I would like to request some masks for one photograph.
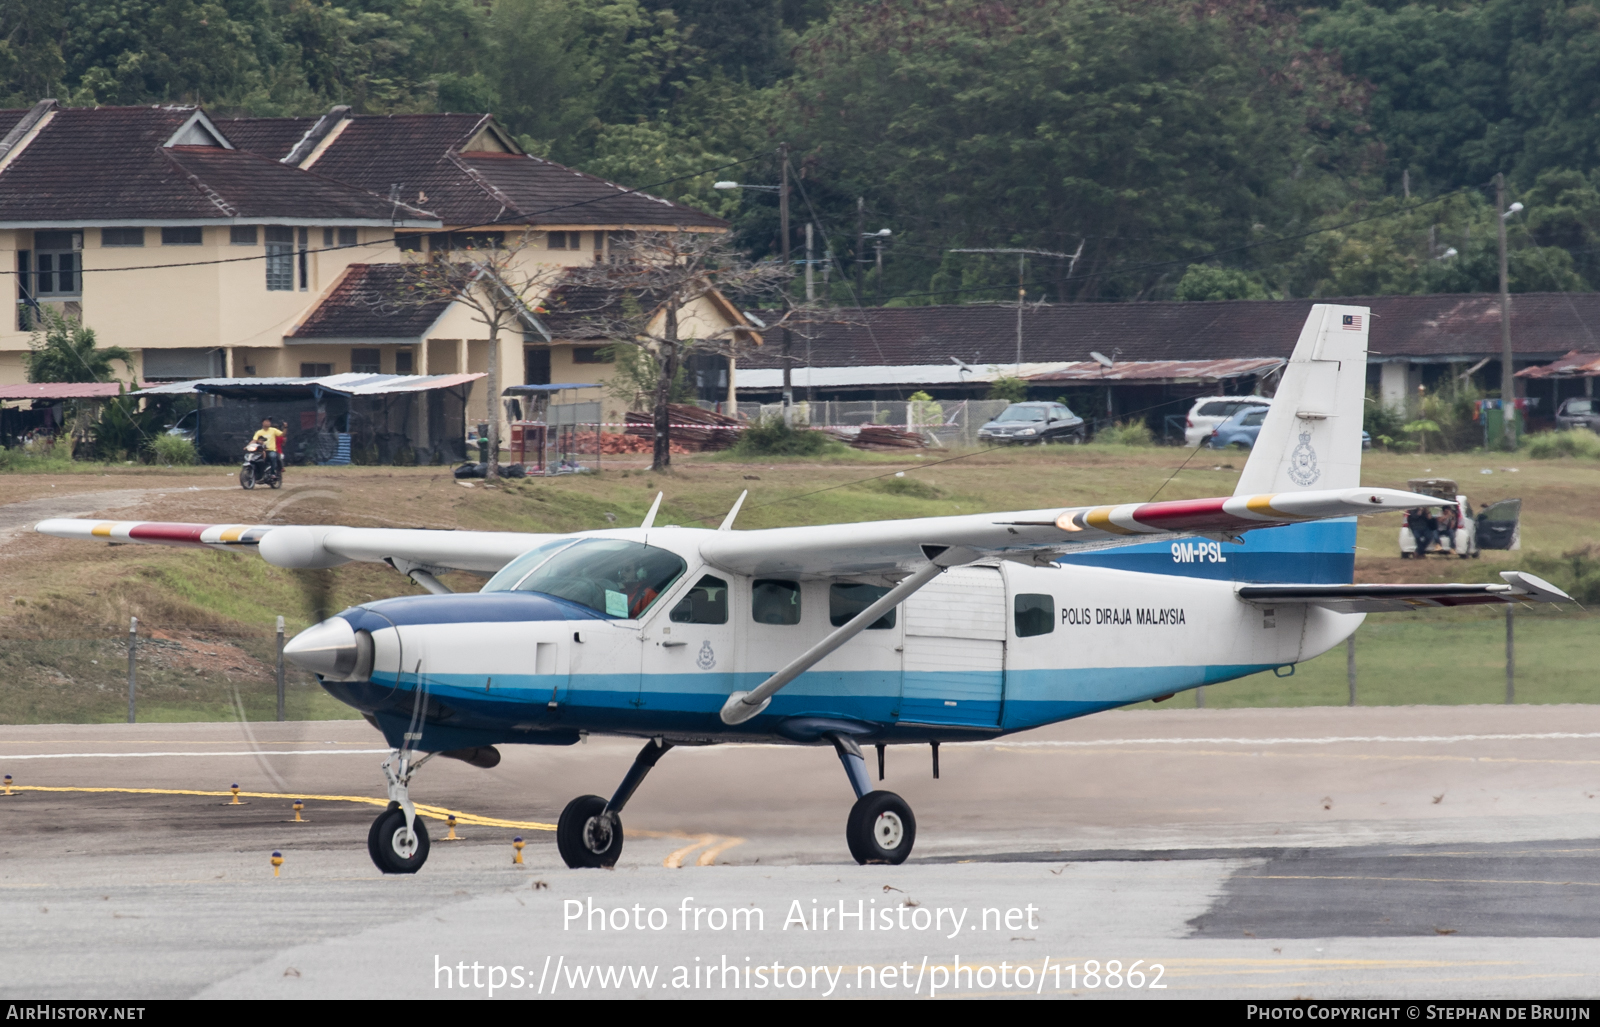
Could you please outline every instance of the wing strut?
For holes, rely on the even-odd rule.
[[[748,490],[743,490],[734,504],[719,526],[718,531],[729,531],[743,504],[748,495]]]
[[[982,555],[970,549],[933,546],[922,546],[929,561],[891,589],[883,596],[749,692],[735,691],[728,698],[720,712],[721,721],[731,726],[745,722],[763,711],[775,693],[830,654],[951,566],[972,562]]]
[[[664,493],[659,491],[640,527],[646,529],[652,528],[658,511],[663,499]]]

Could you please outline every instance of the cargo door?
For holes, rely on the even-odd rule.
[[[994,567],[954,567],[913,595],[904,605],[905,628],[899,723],[996,727],[1000,722],[1004,677],[1006,625],[1004,584],[999,569]]]

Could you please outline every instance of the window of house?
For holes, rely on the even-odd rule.
[[[300,367],[300,377],[326,377],[333,373],[331,363],[317,363],[301,362]]]
[[[757,579],[752,582],[752,617],[755,622],[764,624],[791,625],[800,623],[801,611],[801,593],[799,584],[793,580]]]
[[[1017,594],[1014,599],[1014,620],[1017,637],[1029,637],[1053,632],[1055,624],[1055,605],[1053,596],[1040,594]]]
[[[611,346],[601,347],[574,347],[572,351],[572,359],[574,363],[591,364],[601,364],[612,363],[616,360]]]
[[[381,360],[380,351],[375,348],[356,348],[351,350],[351,372],[356,373],[381,373]]]
[[[728,620],[728,586],[725,580],[705,574],[674,607],[670,613],[670,621],[677,623],[704,624],[726,624]]]
[[[324,228],[323,233],[323,247],[330,247],[338,246],[343,247],[353,246],[357,244],[357,233],[355,228]]]
[[[401,252],[422,252],[425,236],[421,233],[398,233],[395,238],[397,247]]]
[[[34,233],[34,248],[32,256],[34,267],[34,296],[39,299],[81,296],[81,261],[82,233],[67,231],[40,231]]]
[[[266,256],[266,288],[270,291],[292,291],[294,287],[294,229],[286,227],[268,226],[264,228]]]
[[[201,226],[181,226],[177,227],[162,227],[161,232],[162,245],[201,245],[203,241],[202,230]]]
[[[430,239],[430,248],[435,251],[447,251],[471,249],[482,250],[502,248],[504,244],[504,232],[452,232],[433,234]]]
[[[830,622],[835,627],[842,626],[873,603],[888,593],[889,588],[857,583],[832,583],[829,590]],[[867,630],[890,629],[895,626],[897,610],[892,609],[867,626]]]
[[[395,373],[401,375],[410,375],[415,373],[414,364],[414,355],[412,350],[407,349],[395,351]]]
[[[251,225],[235,225],[230,227],[230,243],[234,245],[256,245],[258,236],[257,226]]]
[[[524,373],[524,383],[531,385],[547,385],[552,383],[550,351],[547,347],[530,347],[524,349],[525,366]]]
[[[339,246],[344,247],[355,246],[358,242],[358,236],[357,229],[350,227],[342,227],[337,230],[337,240]]]
[[[567,249],[574,250],[581,249],[583,232],[573,231],[552,231],[547,233],[547,249],[562,250]]]
[[[299,287],[300,291],[307,291],[309,283],[309,262],[308,258],[309,240],[309,230],[303,227],[298,230],[298,267]]]
[[[141,226],[133,228],[106,228],[101,230],[101,247],[142,247],[144,243],[144,230]]]

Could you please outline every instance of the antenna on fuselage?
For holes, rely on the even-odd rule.
[[[734,504],[719,526],[718,531],[727,531],[731,530],[732,525],[744,502],[748,495],[748,490],[743,490]]]
[[[664,493],[658,492],[656,497],[642,523],[640,528],[647,529],[652,527],[663,498]]]

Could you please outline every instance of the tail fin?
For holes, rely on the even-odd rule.
[[[1361,438],[1370,309],[1365,307],[1318,304],[1312,308],[1234,493],[1240,495],[1347,488],[1360,486]]]

